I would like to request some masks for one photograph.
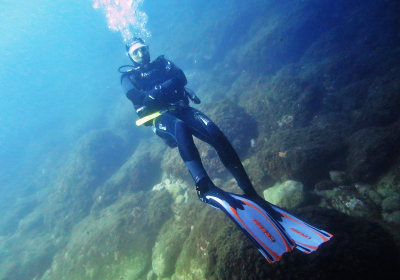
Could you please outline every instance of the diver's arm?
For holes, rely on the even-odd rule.
[[[139,90],[134,86],[130,80],[129,76],[127,75],[121,79],[121,84],[124,92],[128,99],[130,99],[135,106],[151,106],[155,101],[158,97],[161,92],[155,88],[151,90],[147,91]]]
[[[166,60],[166,66],[167,76],[170,77],[170,87],[179,88],[183,87],[187,84],[187,80],[185,75],[182,70],[175,65],[175,64],[168,60]]]
[[[187,84],[187,80],[185,75],[182,70],[175,65],[175,64],[168,60],[167,60],[162,56],[157,59],[162,65],[161,67],[165,69],[162,71],[162,75],[165,77],[165,81],[163,83],[155,85],[155,90],[158,90],[159,92],[166,93],[169,91],[182,88]]]

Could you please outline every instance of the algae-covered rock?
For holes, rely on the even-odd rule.
[[[368,197],[362,196],[356,192],[352,191],[344,190],[336,190],[333,197],[331,197],[331,205],[339,211],[351,216],[358,217],[376,217],[380,214],[376,206]]]
[[[103,184],[97,189],[93,196],[94,200],[95,208],[100,208],[109,205],[117,199],[121,195],[128,193],[150,190],[154,184],[156,184],[161,177],[161,171],[160,164],[163,152],[166,147],[160,142],[155,142],[154,139],[149,141],[141,141],[133,155],[124,163],[120,169],[116,172]]]
[[[399,195],[400,195],[400,172],[398,168],[393,168],[392,170],[380,178],[376,184],[376,190],[381,196],[385,198],[390,196]]]
[[[400,225],[400,211],[395,211],[390,214],[384,215],[383,214],[384,219],[389,223],[395,224],[396,225]]]
[[[221,272],[216,272],[220,266],[233,261],[237,262],[241,259],[246,259],[249,255],[257,257],[259,253],[254,247],[244,234],[237,228],[225,214],[203,204],[202,210],[196,214],[197,218],[188,237],[185,242],[176,264],[176,269],[171,279],[175,280],[230,279],[232,275],[244,275],[245,273],[240,266],[231,268],[233,269],[225,275]]]
[[[331,170],[331,165],[336,161],[340,159],[340,155],[345,150],[345,145],[342,138],[332,131],[325,130],[315,127],[302,128],[280,131],[276,133],[262,145],[257,146],[258,155],[257,160],[260,167],[268,170],[268,174],[278,181],[290,179],[302,182],[306,188],[311,188],[319,181],[327,179],[329,170]]]
[[[185,181],[187,181],[191,180],[191,177],[179,153],[178,149],[172,149],[168,148],[163,155],[161,163],[161,167],[163,171],[164,174],[167,174],[174,177],[175,178],[179,178]]]
[[[299,182],[289,180],[282,183],[278,183],[274,186],[264,191],[264,198],[269,202],[278,206],[286,208],[295,208],[299,206],[304,200],[304,190],[303,185]]]
[[[159,277],[165,277],[170,276],[174,273],[175,269],[175,264],[178,257],[182,249],[184,242],[188,235],[190,231],[190,226],[180,223],[176,220],[170,220],[169,222],[165,223],[161,229],[156,241],[155,245],[153,249],[152,260],[152,267],[155,274]]]
[[[337,184],[343,184],[345,183],[347,179],[346,177],[346,173],[342,171],[331,171],[330,170],[329,175],[331,179],[331,180]]]
[[[392,125],[392,126],[380,128],[370,128],[362,129],[353,134],[349,139],[350,146],[347,161],[348,166],[347,171],[352,181],[357,182],[357,181],[366,182],[376,179],[379,175],[388,170],[393,163],[395,158],[400,154],[400,147],[398,144],[400,141],[400,130],[397,125]]]
[[[257,136],[257,124],[253,117],[246,113],[244,109],[239,106],[228,99],[225,99],[213,104],[213,106],[209,108],[205,111],[212,121],[216,123],[226,137],[227,137],[234,148],[239,155],[244,155],[250,147],[251,140]]]
[[[374,190],[370,190],[368,193],[368,196],[375,204],[376,205],[380,206],[382,202],[382,197],[379,193]]]
[[[146,280],[157,280],[157,276],[152,269],[147,275],[146,278]]]
[[[390,212],[388,213],[395,211],[400,210],[400,196],[398,195],[393,195],[395,196],[390,196],[384,199],[383,200],[381,206],[383,211]]]
[[[372,190],[372,186],[369,184],[364,184],[356,183],[354,186],[360,195],[361,194],[363,196],[368,196],[368,193]]]
[[[50,210],[46,211],[44,220],[46,224],[54,226],[54,231],[57,236],[63,236],[69,233],[73,226],[75,224],[88,215],[94,202],[92,196],[100,185],[116,171],[126,158],[125,150],[122,139],[110,130],[105,129],[103,130],[93,130],[84,135],[79,141],[75,150],[71,155],[54,183],[54,188],[46,201]]]
[[[29,197],[25,198],[22,198],[17,201],[10,210],[11,215],[4,215],[1,219],[0,235],[5,235],[10,234],[16,231],[21,225],[20,221],[30,214],[37,207],[39,203],[38,199],[35,197]]]
[[[220,212],[216,212],[216,217],[209,211],[205,212],[203,217],[193,229],[178,260],[176,273],[170,278],[174,280],[203,279],[293,279],[294,274],[299,279],[346,279],[350,274],[356,278],[360,274],[367,279],[371,274],[375,278],[384,273],[387,278],[391,273],[375,269],[372,264],[378,261],[381,267],[397,271],[398,253],[393,244],[393,238],[377,224],[373,224],[362,220],[347,216],[334,210],[326,210],[315,207],[309,207],[296,210],[293,214],[306,222],[323,229],[333,234],[334,238],[324,244],[314,253],[307,255],[296,250],[283,256],[281,261],[276,264],[268,264],[265,259],[243,233],[241,233],[231,221]],[[378,248],[386,252],[384,259],[376,260],[376,252]],[[338,260],[343,258],[347,261],[345,265]],[[327,277],[327,275],[334,275],[334,277]]]
[[[49,233],[42,232],[40,227],[33,229],[29,235],[25,232],[17,230],[16,234],[7,238],[4,236],[0,236],[0,259],[2,263],[0,270],[0,279],[8,280],[9,279],[29,279],[40,278],[51,266],[53,258],[57,251],[53,236]]]
[[[56,256],[52,266],[46,273],[43,279],[83,279],[87,280],[108,279],[140,279],[145,276],[151,266],[151,251],[156,235],[164,221],[169,218],[171,199],[166,191],[162,195],[149,197],[149,194],[124,195],[112,205],[87,217],[74,227],[68,244],[65,249]],[[160,199],[170,202],[164,204]],[[149,212],[155,208],[157,213]]]
[[[158,184],[153,187],[153,191],[165,190],[165,191],[169,192],[173,199],[178,200],[183,203],[184,198],[184,194],[186,190],[187,190],[189,186],[188,182],[183,180],[179,178],[178,179],[174,178],[172,174],[170,174],[167,178],[163,180]]]

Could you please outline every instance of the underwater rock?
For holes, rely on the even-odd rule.
[[[201,277],[195,277],[189,274],[175,274],[182,276],[171,279],[252,279],[276,279],[280,280],[297,279],[327,279],[331,280],[342,279],[373,279],[392,279],[393,271],[399,272],[398,265],[399,252],[394,245],[394,239],[378,224],[368,222],[358,218],[351,217],[334,210],[328,210],[315,207],[307,207],[293,211],[292,214],[309,223],[325,230],[333,234],[334,238],[320,246],[316,252],[308,255],[296,250],[283,256],[280,262],[272,265],[268,264],[262,256],[239,230],[221,220],[218,227],[212,227],[220,230],[215,232],[207,248],[210,256],[205,267],[197,267],[205,271],[205,275]],[[187,267],[192,266],[195,261],[194,257],[188,256]],[[382,258],[376,258],[377,249],[382,253]],[[210,230],[203,229],[202,235]],[[194,244],[197,239],[190,239]],[[189,245],[188,241],[185,245]]]
[[[304,189],[302,183],[294,181],[289,180],[282,183],[278,183],[274,186],[265,190],[263,193],[265,200],[280,207],[288,208],[289,209],[298,207],[304,200]]]
[[[354,186],[358,192],[359,193],[364,196],[368,196],[369,190],[370,192],[372,190],[372,186],[368,184],[366,184],[356,183]]]
[[[292,127],[293,125],[293,116],[291,115],[284,115],[281,119],[277,121],[278,126],[279,128]]]
[[[167,149],[164,154],[162,160],[161,165],[162,171],[163,169],[163,174],[168,174],[174,177],[175,178],[179,178],[185,181],[189,180],[191,177],[179,153],[178,149]]]
[[[249,261],[248,254],[255,256],[261,255],[248,239],[231,221],[226,215],[219,211],[204,204],[196,204],[197,211],[192,213],[193,224],[189,236],[186,240],[176,263],[175,273],[171,277],[172,280],[195,280],[218,279],[234,279],[240,275],[245,275],[242,266],[233,266],[231,271],[227,274],[215,274],[220,266],[224,266],[233,262],[237,263],[244,260]],[[232,278],[233,274],[237,276]]]
[[[184,243],[190,231],[190,226],[178,223],[179,222],[175,220],[171,220],[166,223],[162,227],[158,236],[154,248],[153,246],[152,260],[152,264],[153,272],[159,277],[166,277],[170,276],[174,273],[175,267],[176,262],[181,251]]]
[[[385,222],[386,220],[389,224],[390,223],[397,225],[400,225],[400,211],[394,211],[393,213],[389,214],[383,215]]]
[[[185,196],[181,195],[178,195],[175,200],[176,205],[177,204],[180,204],[184,202],[185,200]]]
[[[33,212],[39,204],[39,200],[35,197],[28,197],[26,198],[21,198],[12,206],[8,215],[3,214],[2,221],[0,228],[0,235],[7,235],[15,232],[19,226],[20,221]]]
[[[384,198],[391,196],[398,195],[400,195],[400,169],[395,166],[394,164],[394,168],[393,168],[387,173],[382,176],[377,183],[375,188],[378,193]]]
[[[152,269],[147,275],[146,278],[146,280],[157,280],[157,276]]]
[[[376,205],[380,206],[382,202],[382,196],[374,190],[370,190],[368,193],[368,196],[375,204]]]
[[[127,193],[134,193],[136,192],[150,190],[161,178],[162,171],[160,167],[160,164],[165,147],[162,142],[154,142],[154,139],[152,140],[141,141],[133,155],[107,180],[96,191],[93,196],[94,204],[93,209],[101,208],[110,205],[120,196]]]
[[[342,171],[331,171],[330,170],[329,175],[331,179],[331,180],[337,184],[345,184],[346,182],[346,173]]]
[[[77,280],[120,279],[139,279],[145,276],[151,264],[151,250],[154,244],[156,236],[162,225],[171,215],[170,205],[172,200],[168,192],[159,191],[163,194],[151,196],[142,192],[142,193],[121,196],[114,204],[99,211],[94,212],[76,225],[71,233],[71,237],[65,249],[57,254],[51,267],[44,275],[42,279],[73,279]]]
[[[171,210],[171,204],[173,203],[173,199],[167,190],[161,190],[159,191],[147,193],[150,197],[151,195],[149,203],[145,206],[147,206],[147,213],[150,224],[156,228],[161,227],[173,214]]]
[[[255,139],[251,139],[250,142],[250,146],[251,148],[255,148],[256,146],[256,140]]]
[[[44,217],[45,224],[52,225],[55,234],[59,236],[67,236],[75,224],[88,215],[94,202],[93,195],[96,191],[123,163],[127,157],[122,139],[107,128],[102,130],[92,130],[80,138],[75,150],[63,167],[54,183],[54,187],[47,200],[49,204],[47,207],[52,210],[45,211]]]
[[[342,138],[333,131],[325,130],[313,127],[299,129],[285,130],[277,132],[261,145],[256,146],[258,154],[256,159],[261,169],[267,169],[270,176],[277,181],[290,179],[302,182],[306,188],[312,189],[318,181],[324,180],[328,179],[328,173],[331,169],[331,165],[340,158],[345,146]]]
[[[330,190],[331,190],[338,186],[337,185],[336,183],[330,180],[319,181],[315,186],[315,190],[319,191]]]
[[[244,155],[251,146],[251,140],[257,137],[257,123],[253,117],[246,113],[244,109],[228,99],[224,99],[219,102],[213,103],[212,107],[204,110],[211,120],[216,123],[221,130],[229,140],[232,145],[239,155]]]
[[[398,195],[393,195],[395,196],[390,196],[384,199],[383,200],[381,206],[383,211],[390,212],[388,213],[393,212],[399,210],[400,210],[400,196]]]
[[[17,233],[7,238],[4,237],[0,237],[0,279],[8,280],[21,279],[39,279],[51,266],[53,258],[57,251],[52,234],[44,231],[42,227],[40,226],[30,232],[26,232],[17,230]]]
[[[347,160],[347,172],[353,182],[367,182],[371,181],[389,169],[400,152],[400,147],[398,144],[400,141],[400,128],[396,125],[384,127],[375,128],[375,127],[362,129],[351,135],[348,140],[350,144]]]
[[[102,130],[93,130],[89,132],[81,138],[74,154],[74,157],[70,163],[79,177],[84,171],[86,176],[93,176],[100,182],[109,176],[126,160],[127,156],[125,153],[125,149],[123,139],[108,129],[104,129]],[[77,170],[79,168],[82,170]]]
[[[29,233],[41,231],[44,226],[44,221],[43,214],[38,211],[34,211],[28,215],[23,219],[21,219],[18,225],[18,229],[21,235],[22,234],[29,234]]]
[[[331,199],[331,205],[336,209],[341,212],[351,216],[358,217],[375,217],[379,216],[379,212],[375,204],[366,197],[364,197],[357,193],[345,190],[337,190],[334,195]]]
[[[169,178],[165,179],[161,182],[153,187],[153,191],[155,191],[164,190],[169,192],[173,199],[178,200],[181,202],[183,202],[185,198],[183,196],[185,192],[188,188],[189,186],[187,182],[179,178],[177,179],[171,174],[170,173]]]

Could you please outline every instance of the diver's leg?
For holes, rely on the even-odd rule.
[[[182,120],[170,115],[162,115],[155,120],[154,126],[156,134],[162,138],[166,144],[172,148],[178,147],[179,152],[192,177],[195,182],[198,196],[201,201],[212,205],[215,207],[220,207],[217,205],[213,205],[213,203],[208,201],[206,197],[207,194],[217,195],[219,197],[230,203],[230,205],[240,209],[242,206],[234,199],[220,188],[216,187],[208,176],[202,164],[198,150],[194,143],[193,138],[192,131]]]
[[[185,122],[191,129],[194,136],[214,147],[224,165],[236,180],[239,186],[246,194],[251,195],[256,194],[251,182],[243,166],[239,157],[227,138],[217,126],[216,124],[212,122],[209,118],[199,111],[191,107],[191,113],[186,114]]]
[[[203,166],[201,160],[198,150],[194,143],[191,129],[180,119],[173,115],[166,114],[159,117],[155,120],[155,126],[156,134],[161,137],[168,146],[172,148],[178,147],[179,152],[182,159],[187,167],[197,186],[201,186],[200,187],[204,193],[210,188],[214,187]]]
[[[202,178],[207,177],[207,174],[201,162],[200,156],[197,148],[194,143],[192,134],[183,121],[173,115],[166,114],[160,116],[155,120],[154,127],[156,134],[161,137],[166,144],[171,148],[179,147],[178,148],[180,155],[197,185]]]
[[[214,193],[222,195],[225,192],[215,186],[207,174],[202,164],[200,156],[197,148],[194,143],[193,138],[191,131],[187,125],[182,121],[177,121],[175,125],[175,133],[178,147],[180,154],[192,177],[195,182],[198,195],[199,199],[203,202],[208,203],[205,194],[208,193]]]
[[[180,120],[180,121],[176,122],[175,127],[175,133],[177,141],[179,152],[193,179],[197,185],[204,177],[207,177],[207,174],[202,164],[200,156],[197,148],[194,143],[192,134],[184,122]]]

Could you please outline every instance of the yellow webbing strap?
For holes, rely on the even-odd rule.
[[[149,115],[140,119],[136,121],[136,125],[139,126],[147,122],[148,121],[153,120],[153,126],[154,124],[154,119],[163,114],[169,111],[175,110],[176,106],[175,105],[171,105],[168,109],[164,109]]]
[[[136,125],[139,126],[153,119],[154,119],[162,114],[162,113],[163,112],[160,111],[156,112],[152,114],[142,118],[136,121]]]

